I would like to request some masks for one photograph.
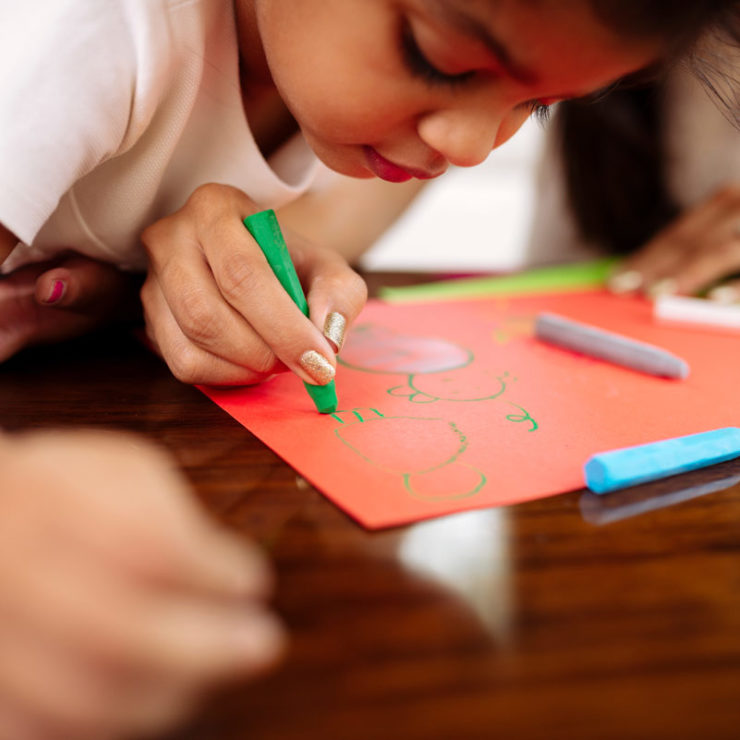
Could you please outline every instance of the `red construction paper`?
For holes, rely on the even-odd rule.
[[[336,380],[340,405],[337,415],[319,415],[297,376],[285,373],[258,386],[231,390],[202,389],[217,403],[275,451],[335,503],[368,528],[380,528],[469,509],[511,504],[584,487],[583,464],[595,452],[739,424],[740,420],[740,340],[736,337],[656,324],[646,301],[589,293],[393,306],[371,301],[356,323],[342,352]],[[688,361],[691,371],[689,379],[676,381],[649,376],[540,343],[532,337],[533,318],[539,311],[550,311],[663,347]]]

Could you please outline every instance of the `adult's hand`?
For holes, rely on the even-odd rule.
[[[159,732],[190,713],[203,693],[222,681],[258,675],[278,659],[285,643],[282,627],[267,605],[273,576],[256,546],[220,528],[201,509],[171,459],[139,437],[95,431],[85,432],[48,432],[0,437],[0,740],[115,740]]]
[[[121,272],[111,265],[71,253],[59,257],[53,262],[28,265],[0,278],[0,363],[25,347],[36,344],[60,341],[81,335],[108,323],[141,314],[138,292],[141,282],[140,276]]]
[[[620,293],[641,291],[650,296],[668,293],[691,295],[710,289],[709,297],[726,302],[740,302],[740,281],[730,277],[740,272],[740,185],[731,185],[721,189],[704,201],[686,211],[675,221],[667,226],[633,256],[626,260],[610,281],[611,290]]]

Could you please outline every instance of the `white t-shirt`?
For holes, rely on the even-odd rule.
[[[310,185],[319,164],[301,137],[296,136],[267,161],[261,156],[245,116],[240,88],[233,0],[24,0],[3,3],[0,20],[0,221],[22,241],[1,267],[5,273],[23,264],[46,259],[65,247],[134,270],[145,266],[145,255],[138,238],[144,227],[180,208],[198,186],[211,181],[236,186],[262,207],[279,207],[302,194]]]

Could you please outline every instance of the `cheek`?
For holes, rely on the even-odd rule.
[[[321,0],[321,4],[306,0],[297,0],[293,15],[287,19],[278,15],[268,3],[261,24],[268,62],[274,81],[283,100],[306,134],[338,143],[357,144],[379,140],[414,116],[417,92],[401,78],[398,50],[394,46],[393,15],[381,11],[386,5],[350,0]],[[323,27],[337,28],[336,33],[328,35]],[[362,10],[362,23],[359,27],[356,17]]]
[[[517,132],[530,116],[530,112],[525,109],[515,109],[504,118],[498,130],[494,146],[496,149],[507,141]]]
[[[370,143],[386,138],[389,134],[406,128],[413,130],[417,110],[410,95],[391,78],[378,74],[370,76],[364,71],[346,67],[342,72],[336,71],[325,75],[320,73],[308,79],[302,76],[283,78],[280,82],[280,91],[286,103],[301,127],[307,133],[341,143]]]

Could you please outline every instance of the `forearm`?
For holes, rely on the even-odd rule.
[[[311,192],[280,210],[279,215],[282,225],[299,233],[317,245],[329,248],[339,253],[350,262],[356,261],[402,213],[423,187],[423,182],[415,180],[402,184],[391,184],[378,179],[360,180],[337,176],[328,186]]]

